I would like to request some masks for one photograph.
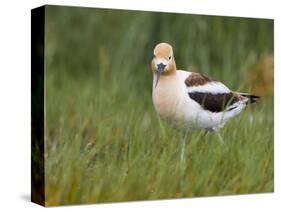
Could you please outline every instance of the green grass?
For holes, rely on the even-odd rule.
[[[231,18],[153,13],[115,12],[108,10],[97,10],[74,8],[49,7],[47,11],[46,36],[47,45],[46,52],[46,113],[45,162],[46,196],[47,205],[60,205],[71,204],[187,197],[272,192],[274,187],[273,180],[273,97],[262,98],[259,104],[248,108],[237,117],[233,119],[220,131],[226,145],[221,145],[216,134],[206,134],[198,130],[188,135],[185,151],[186,163],[180,162],[180,132],[171,128],[159,119],[153,107],[151,97],[152,78],[149,64],[152,57],[152,49],[156,43],[164,40],[173,44],[179,69],[200,68],[203,72],[223,81],[233,89],[250,90],[251,86],[246,80],[250,65],[258,61],[262,56],[273,53],[272,29],[273,23],[269,20]],[[166,24],[174,30],[168,34]]]
[[[91,83],[92,79],[80,81],[73,79],[63,78],[65,85],[57,90],[53,84],[55,79],[50,76],[47,79],[47,131],[46,144],[47,148],[46,165],[46,178],[47,204],[51,205],[136,200],[166,198],[268,192],[273,191],[273,124],[272,103],[268,101],[263,101],[252,109],[248,109],[239,116],[230,121],[221,132],[226,144],[221,146],[216,134],[209,134],[204,138],[204,132],[193,132],[188,137],[188,143],[186,147],[186,166],[180,162],[180,133],[161,122],[158,118],[152,106],[150,95],[140,95],[132,89],[124,95],[121,90],[114,90],[105,87],[98,89]],[[79,89],[73,89],[73,85],[79,87]],[[184,175],[180,172],[185,168]]]

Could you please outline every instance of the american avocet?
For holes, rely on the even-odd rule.
[[[190,72],[176,69],[176,64],[173,52],[172,46],[167,43],[159,43],[154,50],[154,57],[152,61],[153,83],[152,99],[155,109],[162,119],[167,120],[175,127],[186,129],[203,129],[207,131],[218,131],[228,120],[237,115],[244,109],[247,104],[256,102],[259,97],[258,96],[242,93],[232,91],[222,83],[218,81],[199,73]]]

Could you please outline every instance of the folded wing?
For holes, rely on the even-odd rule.
[[[240,104],[247,102],[247,98],[242,96],[237,93],[233,92],[223,84],[220,82],[212,79],[202,74],[198,73],[192,73],[186,78],[185,82],[187,89],[188,94],[190,98],[199,104],[204,109],[212,112],[216,112],[229,111],[236,108]]]

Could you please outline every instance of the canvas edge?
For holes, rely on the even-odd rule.
[[[44,91],[45,81],[44,77],[45,55],[45,6],[40,6],[42,7],[35,8],[31,10],[31,201],[35,203],[40,205],[45,206],[45,171],[44,150],[45,152],[44,143],[44,135],[45,131],[44,128]]]

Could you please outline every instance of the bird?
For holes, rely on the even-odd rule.
[[[257,102],[260,97],[256,95],[252,95],[247,93],[242,93],[230,90],[228,87],[221,82],[201,73],[181,70],[177,70],[175,59],[172,46],[167,43],[163,42],[156,45],[153,52],[154,56],[151,62],[151,67],[153,76],[152,97],[153,104],[156,111],[159,115],[161,119],[166,121],[173,127],[185,130],[185,131],[194,130],[203,130],[206,132],[217,132],[232,118],[240,114],[247,105]],[[220,140],[223,141],[220,136]]]

